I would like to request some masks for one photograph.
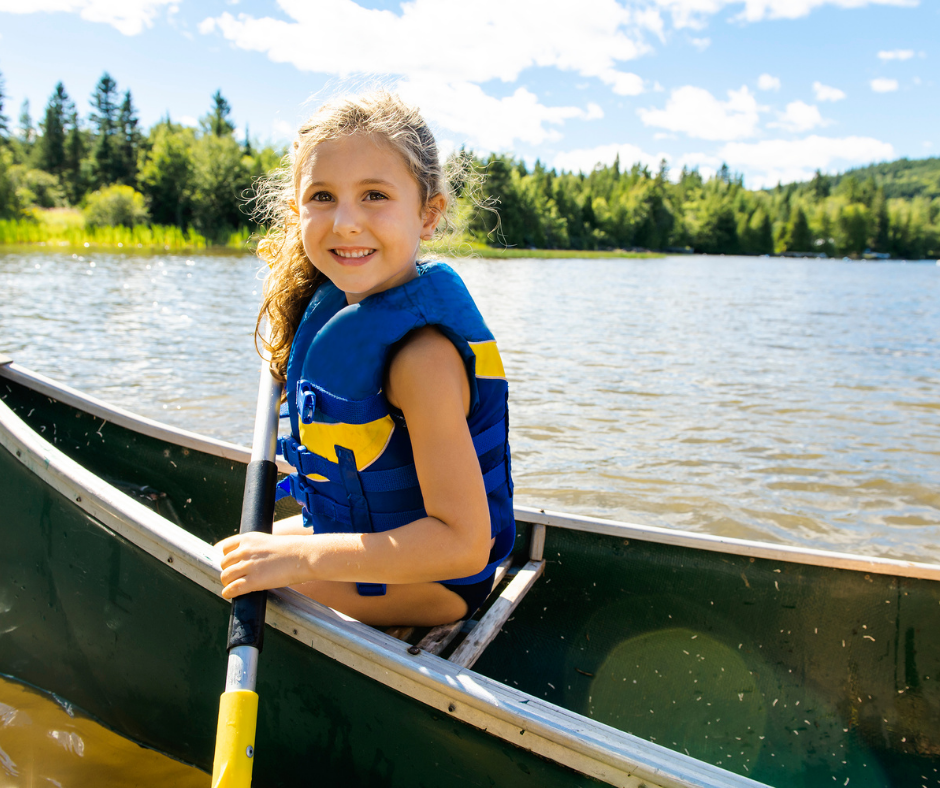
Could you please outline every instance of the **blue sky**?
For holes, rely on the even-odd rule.
[[[230,102],[235,122],[259,141],[286,142],[316,99],[368,77],[395,88],[425,112],[445,150],[465,145],[479,152],[500,151],[567,170],[589,171],[597,162],[640,161],[654,167],[663,156],[675,172],[685,164],[709,174],[726,161],[752,188],[809,177],[816,168],[832,172],[879,160],[940,155],[939,51],[940,3],[936,0],[473,0],[155,0],[0,0],[0,70],[5,80],[5,113],[15,125],[25,98],[36,121],[60,79],[84,116],[95,84],[105,70],[132,95],[145,128],[168,113],[174,120],[195,124],[218,88]]]

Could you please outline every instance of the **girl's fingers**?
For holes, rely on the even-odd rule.
[[[231,536],[217,542],[215,546],[223,551],[223,553],[227,553],[236,548],[240,542],[241,533]]]
[[[253,589],[248,588],[244,579],[240,578],[223,587],[222,597],[226,599],[231,599],[248,592]]]
[[[223,567],[223,570],[220,576],[220,580],[225,587],[236,580],[244,577],[244,572],[241,566],[235,566]]]

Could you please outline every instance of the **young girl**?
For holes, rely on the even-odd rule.
[[[288,479],[289,492],[303,504],[303,526],[275,526],[275,534],[236,535],[221,541],[223,597],[230,598],[255,590],[289,586],[337,610],[372,625],[437,625],[471,615],[490,592],[496,565],[511,551],[514,535],[505,376],[495,342],[459,277],[445,264],[417,262],[420,242],[431,238],[448,207],[450,195],[433,136],[418,112],[384,91],[326,104],[299,130],[289,166],[266,190],[272,229],[259,252],[271,267],[259,320],[268,320],[272,370],[285,381],[292,435],[279,441],[280,451],[298,471]]]

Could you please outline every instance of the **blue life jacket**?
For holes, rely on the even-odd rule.
[[[486,568],[474,576],[440,581],[466,585],[484,580],[511,551],[515,538],[508,426],[508,386],[496,343],[460,277],[443,263],[418,263],[418,277],[402,285],[367,297],[357,304],[347,305],[345,293],[328,281],[317,289],[295,334],[288,363],[286,389],[292,435],[279,440],[279,452],[298,470],[280,483],[282,494],[290,494],[302,504],[304,523],[318,533],[388,531],[427,516],[415,468],[410,438],[401,412],[389,404],[382,390],[392,348],[412,331],[427,325],[436,327],[456,346],[466,366],[470,388],[469,429],[480,464],[488,499],[492,535],[496,540]],[[360,595],[384,595],[385,584],[357,583]]]

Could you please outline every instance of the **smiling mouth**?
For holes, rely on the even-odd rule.
[[[335,255],[344,259],[359,259],[373,254],[376,250],[374,249],[358,249],[354,250],[332,249],[331,252]]]

